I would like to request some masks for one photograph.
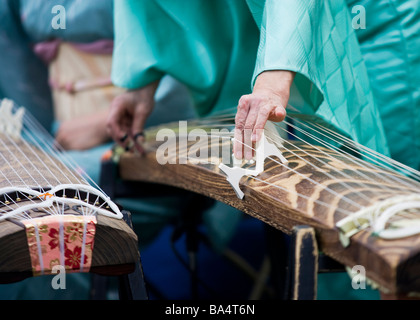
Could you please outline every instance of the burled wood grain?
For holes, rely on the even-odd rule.
[[[336,260],[350,267],[357,265],[364,266],[368,277],[389,292],[399,292],[420,291],[420,284],[418,280],[420,276],[420,235],[396,240],[384,240],[373,236],[369,228],[360,232],[351,238],[351,244],[345,249],[339,240],[339,230],[334,226],[336,222],[361,208],[397,195],[409,195],[418,193],[417,183],[409,179],[378,167],[366,166],[362,163],[354,162],[341,155],[321,147],[314,148],[308,145],[294,141],[285,142],[286,149],[283,154],[289,162],[286,166],[273,159],[267,159],[265,163],[265,171],[255,178],[243,177],[240,186],[245,195],[243,200],[238,199],[230,184],[226,180],[224,173],[219,170],[216,158],[205,164],[158,164],[156,157],[156,149],[162,143],[155,140],[156,129],[146,134],[146,155],[142,157],[129,153],[124,153],[119,159],[119,173],[122,179],[163,184],[178,187],[204,195],[232,206],[278,229],[288,233],[297,225],[308,225],[315,228],[320,250]]]

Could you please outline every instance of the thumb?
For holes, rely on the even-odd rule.
[[[143,133],[145,125],[152,108],[143,104],[138,104],[135,110],[133,115],[133,119],[131,129],[131,138],[133,139],[134,145],[140,153],[144,153],[144,150],[142,146],[144,142],[144,135]]]
[[[269,120],[275,122],[280,122],[284,120],[286,116],[286,111],[284,107],[282,106],[278,106],[272,111],[268,119]]]

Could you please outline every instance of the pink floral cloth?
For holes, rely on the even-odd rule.
[[[22,221],[25,226],[32,266],[34,276],[40,275],[51,274],[54,266],[60,266],[64,267],[66,272],[88,272],[91,266],[94,243],[94,239],[96,228],[96,218],[92,216],[58,215],[54,215],[28,220]]]

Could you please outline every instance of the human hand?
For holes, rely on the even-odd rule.
[[[142,145],[144,141],[143,130],[147,119],[154,107],[154,96],[159,82],[155,82],[136,90],[128,91],[118,96],[113,100],[107,120],[107,127],[108,133],[115,142],[126,149],[130,147],[130,143],[133,143],[136,150],[142,154],[144,151]]]
[[[258,76],[251,94],[242,96],[239,101],[235,122],[234,143],[233,148],[234,154],[237,159],[242,159],[244,156],[248,160],[252,159],[254,144],[260,140],[262,132],[268,120],[276,122],[283,121],[286,115],[286,107],[288,103],[291,88],[295,73],[290,71],[278,70],[272,71],[265,71]]]
[[[76,118],[62,122],[56,134],[55,139],[56,143],[66,150],[86,150],[101,145],[110,139],[108,134],[104,125],[108,115],[108,110],[104,110],[90,115]]]

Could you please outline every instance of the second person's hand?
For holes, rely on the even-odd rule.
[[[109,134],[114,141],[121,146],[128,149],[133,145],[140,154],[145,153],[142,145],[144,141],[144,135],[143,133],[145,124],[154,107],[155,102],[154,98],[158,83],[157,81],[139,89],[128,91],[116,97],[112,102],[108,116],[107,123],[107,129]]]

